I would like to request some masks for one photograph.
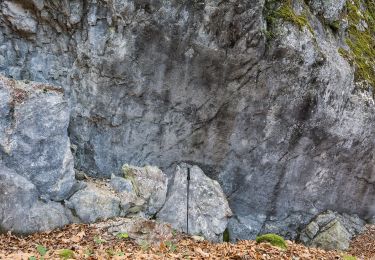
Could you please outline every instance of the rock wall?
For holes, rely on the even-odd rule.
[[[94,177],[109,177],[112,173],[119,174],[122,163],[158,165],[169,174],[177,163],[185,161],[200,166],[207,175],[219,181],[227,196],[234,215],[228,227],[232,238],[252,238],[260,232],[276,232],[293,239],[300,227],[306,225],[315,215],[327,209],[356,214],[367,219],[375,214],[374,131],[374,103],[371,87],[366,84],[355,84],[355,70],[341,54],[350,49],[345,43],[347,8],[344,1],[319,1],[313,4],[308,1],[281,2],[252,0],[218,1],[209,0],[179,1],[74,0],[70,1],[2,1],[0,3],[0,72],[10,77],[51,83],[64,88],[71,110],[69,132],[76,168]],[[362,9],[369,5],[363,0]],[[361,1],[350,2],[358,6]]]

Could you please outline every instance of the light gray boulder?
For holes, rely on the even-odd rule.
[[[98,220],[102,220],[120,215],[121,210],[120,205],[120,199],[114,194],[106,189],[102,189],[90,183],[86,188],[77,192],[67,201],[65,203],[68,208],[72,209],[75,214],[81,221],[85,223],[89,223],[94,222]]]
[[[327,211],[320,214],[304,228],[300,234],[300,240],[305,244],[310,246],[319,247],[323,248],[327,250],[346,250],[349,248],[350,240],[356,235],[364,231],[365,222],[355,215],[341,214],[331,211]]]
[[[161,210],[157,215],[157,218],[165,222],[170,223],[175,228],[181,231],[186,231],[187,182],[187,167],[191,167],[191,176],[189,192],[190,192],[189,203],[189,234],[202,235],[206,238],[213,241],[221,241],[223,233],[227,226],[228,220],[232,213],[225,196],[218,182],[207,177],[198,166],[191,166],[186,164],[182,164],[177,167],[174,177],[174,180],[172,184],[165,204]]]
[[[6,167],[0,163],[0,232],[11,231],[18,234],[27,234],[39,231],[45,231],[60,227],[69,223],[68,215],[69,213],[60,203],[52,202],[53,201],[45,202],[41,201],[38,196],[38,191],[35,185],[25,178],[14,171]]]
[[[132,184],[132,188],[139,200],[143,200],[143,206],[142,210],[147,216],[151,216],[157,213],[162,207],[166,199],[167,191],[168,179],[166,175],[158,168],[154,166],[150,166],[140,167],[132,166],[125,164],[122,168],[125,178],[129,180]]]
[[[70,150],[70,142],[67,134],[67,130],[69,122],[69,109],[68,104],[64,98],[62,89],[50,85],[35,83],[28,83],[9,79],[0,75],[0,155],[3,162],[7,167],[15,170],[18,174],[23,176],[36,186],[38,192],[44,199],[48,200],[61,201],[71,195],[75,188],[76,182],[74,177],[73,162],[73,157]]]

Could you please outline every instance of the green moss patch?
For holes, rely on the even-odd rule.
[[[287,249],[287,246],[285,241],[281,236],[274,234],[265,234],[260,236],[259,235],[256,239],[256,242],[259,243],[267,242],[274,246],[284,249]]]
[[[356,70],[355,75],[356,82],[363,81],[375,88],[375,2],[372,0],[348,0],[347,5],[347,17],[349,22],[348,35],[346,42],[350,49],[347,51],[340,49],[339,52],[342,56],[349,60]]]
[[[266,35],[271,38],[275,35],[276,22],[280,20],[286,21],[291,23],[295,25],[300,29],[307,27],[312,34],[313,30],[308,20],[307,16],[308,12],[308,8],[305,9],[301,15],[297,15],[293,9],[292,4],[290,0],[284,0],[280,1],[274,0],[267,0],[265,4],[265,13],[264,13],[267,24],[267,30]]]

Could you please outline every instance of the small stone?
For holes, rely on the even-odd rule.
[[[125,191],[128,192],[132,192],[133,190],[132,184],[131,181],[122,177],[119,177],[112,174],[110,182],[110,184],[115,191],[120,193]]]
[[[204,241],[205,239],[205,238],[201,236],[194,235],[190,237],[195,241]]]

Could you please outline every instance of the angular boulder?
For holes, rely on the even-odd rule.
[[[232,213],[225,196],[218,182],[207,177],[201,169],[197,166],[190,166],[186,164],[182,164],[177,167],[174,177],[174,180],[169,192],[166,202],[161,211],[157,214],[157,218],[165,222],[170,223],[175,228],[181,231],[186,231],[187,195],[187,168],[191,167],[191,176],[189,192],[189,234],[201,234],[206,238],[212,241],[221,241],[223,233],[227,226],[228,220]]]
[[[64,97],[62,89],[50,85],[35,83],[30,83],[10,79],[0,76],[0,157],[4,165],[13,170],[18,174],[24,177],[35,185],[40,196],[47,200],[61,201],[70,196],[76,182],[74,177],[73,162],[73,157],[70,150],[70,143],[67,132],[69,121],[69,109],[68,104]]]
[[[168,179],[166,175],[158,168],[154,166],[150,166],[140,167],[132,166],[125,164],[122,168],[125,178],[131,181],[134,191],[136,195],[139,199],[144,201],[142,211],[148,216],[152,216],[158,212],[162,207],[166,199],[167,191]]]
[[[62,89],[51,85],[13,80],[0,75],[0,195],[0,230],[4,232],[9,230],[15,233],[24,234],[48,230],[62,226],[71,222],[72,213],[59,202],[70,196],[79,186],[74,177],[73,162],[67,130],[69,122],[69,108]]]
[[[94,222],[98,220],[102,220],[120,215],[121,210],[120,205],[120,199],[114,194],[104,189],[99,188],[93,184],[88,184],[86,188],[77,192],[65,203],[67,207],[72,209],[80,220],[85,223],[89,223]]]
[[[37,187],[24,177],[18,174],[0,163],[0,232],[11,231],[17,234],[27,234],[39,231],[45,231],[60,227],[69,223],[69,212],[59,203],[50,201],[48,202],[44,202],[39,199]]]
[[[341,214],[331,211],[327,211],[323,213],[318,215],[314,220],[310,222],[300,234],[300,239],[303,243],[307,245],[316,247],[320,247],[327,250],[346,250],[349,248],[350,240],[357,234],[363,232],[364,228],[365,222],[356,216],[355,215]]]
[[[151,217],[160,210],[164,203],[166,198],[167,188],[167,177],[159,168],[151,166],[140,167],[124,165],[123,169],[125,177],[112,175],[111,180],[97,180],[89,179],[84,182],[87,186],[83,189],[78,191],[65,202],[66,206],[71,209],[82,222],[89,223],[114,217],[132,215],[136,214],[147,217]]]

